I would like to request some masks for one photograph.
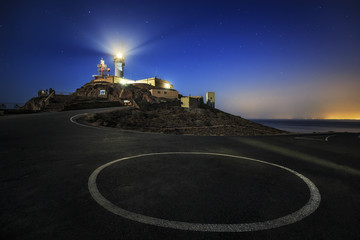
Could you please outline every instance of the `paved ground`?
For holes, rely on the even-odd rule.
[[[0,117],[0,150],[1,162],[0,189],[1,193],[0,222],[2,239],[360,239],[360,141],[359,134],[294,135],[255,137],[201,137],[152,134],[93,128],[76,125],[69,120],[71,116],[96,110],[74,111]],[[320,205],[313,213],[297,222],[272,229],[246,232],[206,232],[176,229],[151,225],[162,221],[166,226],[167,222],[186,223],[184,228],[194,226],[188,223],[211,224],[209,231],[230,224],[244,225],[254,223],[268,223],[270,229],[273,220],[281,218],[304,208],[312,196],[306,183],[292,172],[274,165],[231,156],[240,156],[269,162],[291,169],[301,174],[315,184],[321,195]],[[219,153],[226,155],[181,154],[147,155],[115,162],[98,172],[95,186],[103,198],[110,203],[107,210],[97,202],[89,192],[88,184],[89,178],[97,168],[109,162],[126,157],[143,154],[164,152],[186,152]],[[127,219],[135,215],[141,221],[147,218],[154,222],[147,224]]]

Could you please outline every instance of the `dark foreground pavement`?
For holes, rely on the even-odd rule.
[[[100,128],[89,128],[72,123],[69,117],[96,109],[76,111],[0,117],[0,165],[1,169],[0,182],[1,199],[0,212],[0,239],[360,239],[360,134],[340,134],[294,135],[253,137],[203,137],[151,134]],[[228,154],[256,159],[280,165],[296,171],[312,181],[321,193],[321,201],[317,210],[300,221],[273,229],[236,233],[180,230],[146,224],[124,218],[109,211],[96,202],[89,191],[88,182],[90,175],[99,167],[116,159],[143,154],[165,152],[192,152]],[[306,184],[291,172],[265,163],[219,155],[177,154],[142,156],[114,163],[99,172],[96,183],[100,193],[115,206],[128,211],[157,219],[191,223],[218,224],[239,224],[270,221],[290,214],[305,206],[310,197],[310,192]]]

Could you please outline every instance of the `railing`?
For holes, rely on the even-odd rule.
[[[55,91],[52,91],[43,102],[43,107],[45,108],[49,103],[51,98],[53,98],[55,94]]]

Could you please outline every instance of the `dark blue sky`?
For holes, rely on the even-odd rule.
[[[102,56],[113,72],[112,55],[120,50],[124,52],[126,59],[125,77],[136,80],[156,75],[173,83],[176,90],[185,95],[205,95],[205,91],[216,91],[216,105],[223,110],[249,118],[360,118],[360,3],[355,1],[183,1],[37,1],[14,1],[0,2],[0,65],[1,77],[0,102],[24,102],[36,95],[38,90],[51,87],[58,91],[74,91],[90,80],[96,72],[96,65]]]

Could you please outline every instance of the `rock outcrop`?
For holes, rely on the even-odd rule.
[[[137,106],[163,102],[168,102],[174,100],[161,99],[152,96],[149,90],[155,87],[147,84],[125,85],[127,86],[111,83],[104,82],[106,83],[88,83],[76,90],[76,92],[71,95],[55,95],[46,101],[45,100],[50,95],[43,95],[31,99],[24,105],[23,109],[33,111],[57,111],[74,109],[103,107],[120,106],[124,104],[124,100],[129,100],[132,104]],[[105,94],[100,96],[100,90],[105,90]]]
[[[111,112],[92,114],[85,116],[82,120],[87,122],[95,126],[101,126],[149,132],[154,132],[176,134],[203,135],[218,136],[241,136],[286,133],[283,131],[262,125],[221,111],[217,109],[209,108],[205,106],[201,108],[180,108],[180,103],[175,101],[171,103],[153,104],[139,109],[129,108]]]
[[[28,101],[22,108],[22,110],[34,112],[45,111],[57,111],[70,110],[81,109],[96,108],[109,107],[113,107],[124,106],[120,101],[109,101],[103,98],[89,97],[78,96],[72,95],[55,95],[47,102],[45,102],[46,97],[42,96],[33,98]]]
[[[94,97],[98,98],[101,97],[110,101],[134,100],[139,103],[144,102],[151,103],[155,103],[160,101],[155,97],[151,96],[149,89],[154,88],[151,86],[146,84],[128,85],[123,85],[111,83],[88,83],[81,87],[82,88],[77,89],[74,95],[78,96],[89,97]],[[100,96],[100,90],[105,90],[105,95]]]
[[[45,107],[44,101],[46,98],[46,96],[39,96],[41,97],[36,97],[32,98],[27,102],[25,104],[22,108],[22,109],[30,111],[40,111],[44,109]]]

